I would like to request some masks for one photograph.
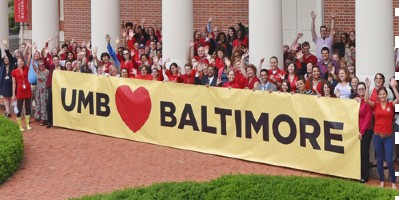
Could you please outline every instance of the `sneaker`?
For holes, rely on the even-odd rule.
[[[360,183],[365,183],[369,181],[366,179],[362,179],[361,178]]]
[[[45,127],[47,128],[51,128],[53,126],[52,123],[47,123],[49,124]]]

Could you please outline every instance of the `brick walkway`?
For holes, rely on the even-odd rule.
[[[4,200],[9,199],[64,199],[99,193],[107,193],[117,189],[146,185],[157,182],[174,181],[202,181],[214,179],[224,174],[234,174],[238,173],[247,174],[253,173],[258,174],[316,176],[322,176],[312,173],[279,167],[223,157],[188,151],[102,136],[81,132],[58,128],[45,129],[36,122],[32,124],[33,130],[24,133],[25,153],[21,168],[16,174],[0,187],[0,199]],[[377,180],[370,180],[369,185],[378,185]]]

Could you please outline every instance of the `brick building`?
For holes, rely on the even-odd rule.
[[[229,26],[236,25],[236,22],[241,21],[248,25],[248,0],[238,0],[234,1],[228,0],[219,0],[215,1],[207,0],[193,0],[194,21],[193,23],[194,29],[201,29],[207,21],[209,16],[214,16],[213,24],[225,32]],[[90,0],[60,0],[60,31],[69,39],[74,38],[78,41],[86,40],[90,38],[91,31],[90,22],[91,19]],[[162,0],[149,0],[145,1],[135,0],[120,0],[120,17],[121,21],[140,21],[141,18],[145,18],[150,23],[155,19],[160,25],[162,14]],[[348,32],[355,29],[355,0],[321,0],[322,9],[323,23],[329,27],[331,20],[330,15],[332,11],[337,12],[336,26],[339,31]],[[30,31],[32,29],[31,16],[31,0],[28,1],[29,26],[25,32],[25,39],[31,38]],[[286,15],[285,11],[290,10],[285,5],[290,6],[290,2],[299,2],[307,0],[283,0],[283,19]],[[393,4],[392,9],[399,7],[399,0],[393,0]],[[394,18],[394,28],[399,26],[399,17]],[[394,31],[394,35],[399,35],[399,29],[397,28]],[[304,17],[309,17],[309,13],[305,13]],[[322,16],[319,12],[318,17]]]
[[[188,41],[192,36],[192,29],[200,29],[204,27],[209,16],[213,17],[213,25],[218,26],[220,30],[226,32],[228,27],[234,25],[239,21],[250,25],[250,44],[251,60],[255,61],[262,57],[269,57],[273,55],[281,54],[281,44],[290,44],[298,32],[304,32],[303,40],[311,41],[310,26],[310,11],[314,10],[317,14],[316,25],[317,32],[320,25],[330,26],[332,12],[336,12],[335,27],[340,32],[348,32],[352,30],[358,30],[356,43],[358,50],[356,55],[362,66],[388,66],[382,71],[386,74],[394,73],[389,67],[394,59],[391,53],[394,43],[394,35],[399,35],[399,31],[393,28],[399,26],[399,17],[394,16],[394,8],[399,7],[399,0],[383,0],[379,1],[371,0],[270,0],[266,1],[256,0],[239,0],[235,1],[221,0],[212,1],[208,0],[149,0],[145,1],[131,0],[96,1],[84,0],[34,0],[28,0],[29,25],[22,35],[24,39],[31,39],[37,41],[39,46],[50,36],[54,33],[60,31],[60,40],[69,39],[74,39],[78,42],[91,39],[95,45],[99,45],[100,52],[104,51],[104,37],[108,32],[113,38],[121,37],[120,24],[129,21],[138,22],[144,17],[149,24],[153,19],[164,27],[163,34],[167,36],[166,24],[173,28],[174,33],[183,28],[184,37],[174,41],[175,36],[168,32],[168,41],[173,40],[173,45],[164,43],[169,48],[164,48],[164,55],[173,58],[170,52],[176,49],[185,49]],[[356,70],[362,74],[370,76],[382,68],[374,69],[367,67]],[[182,18],[187,18],[190,23],[182,24],[174,23]],[[177,57],[181,60],[186,56],[182,50]],[[261,42],[263,47],[252,48]],[[161,11],[169,8],[169,13]],[[380,60],[388,62],[380,64]],[[179,8],[172,12],[172,8]],[[44,30],[45,34],[37,30]],[[93,26],[93,21],[98,24]],[[176,46],[176,41],[181,44]],[[33,19],[31,13],[35,13]],[[258,31],[258,35],[252,34]],[[273,24],[272,20],[278,22]],[[111,16],[112,20],[107,17]],[[92,32],[93,28],[97,29]]]

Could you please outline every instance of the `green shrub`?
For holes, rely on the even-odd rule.
[[[4,117],[0,117],[0,184],[4,183],[7,179],[9,177],[16,171],[17,171],[20,165],[23,155],[24,148],[22,135],[17,124],[10,120]]]
[[[227,175],[208,182],[199,183],[193,182],[171,183],[159,183],[146,187],[142,187],[131,189],[119,190],[109,194],[98,194],[91,196],[85,196],[81,198],[82,200],[129,199],[205,199],[213,200],[218,199],[290,199],[394,199],[395,195],[399,196],[399,191],[390,189],[383,189],[367,186],[356,182],[330,178],[317,178],[286,176],[247,175],[246,175]],[[387,187],[390,187],[390,183],[386,183]]]

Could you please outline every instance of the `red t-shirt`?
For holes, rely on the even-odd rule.
[[[222,87],[229,88],[241,88],[240,85],[241,84],[239,84],[235,81],[231,82],[225,82]]]
[[[259,82],[259,80],[255,75],[254,78],[251,80],[248,79],[250,78],[246,79],[246,81],[244,87],[245,88],[247,87],[249,89],[254,89],[254,84],[257,82]]]
[[[240,87],[240,88],[244,88],[246,80],[246,79],[241,73],[241,71],[236,71],[235,76],[234,82],[238,83]]]
[[[32,96],[31,86],[28,80],[28,71],[30,70],[25,65],[21,71],[19,68],[13,70],[12,73],[12,77],[14,77],[16,82],[17,87],[16,90],[16,98],[19,99],[31,98]]]
[[[195,80],[195,76],[196,72],[195,70],[192,70],[190,74],[186,74],[182,75],[181,76],[180,78],[182,83],[190,84],[194,84]]]
[[[179,78],[178,74],[172,74],[170,70],[166,70],[166,73],[165,73],[167,76],[169,80],[169,82],[175,82],[180,83],[181,81],[180,76]]]
[[[392,127],[394,115],[394,107],[392,103],[393,102],[387,102],[386,105],[385,109],[383,109],[380,102],[375,102],[374,109],[375,120],[374,125],[374,132],[376,133],[389,135],[392,134]]]
[[[298,77],[296,74],[292,80],[291,79],[290,75],[287,75],[287,80],[290,85],[291,91],[296,91],[297,87],[296,89],[297,86],[296,86],[298,78]]]
[[[303,55],[302,60],[303,58],[303,62],[307,64],[308,63],[313,63],[311,64],[316,65],[318,60],[317,57],[312,54],[310,54],[307,58],[306,55]]]
[[[271,69],[267,71],[269,76],[268,81],[274,84],[276,84],[276,82],[282,82],[282,80],[281,76],[284,76],[284,71],[278,68],[276,68],[276,70]],[[273,76],[275,80],[272,80],[272,78]]]
[[[135,77],[136,79],[147,80],[153,80],[153,76],[150,74],[148,74],[144,76],[140,75],[138,75]]]

